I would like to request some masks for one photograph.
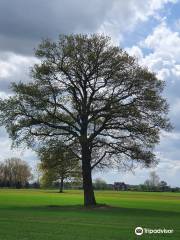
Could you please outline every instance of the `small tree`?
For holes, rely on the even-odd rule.
[[[169,190],[170,188],[167,183],[168,182],[162,181],[161,182],[160,180],[159,185],[160,190],[164,192],[165,191]]]
[[[59,190],[62,194],[63,190],[64,180],[70,179],[68,180],[70,180],[81,177],[82,173],[81,174],[81,169],[79,164],[79,160],[75,154],[63,144],[62,143],[54,142],[51,141],[46,144],[46,146],[39,149],[38,152],[40,159],[41,163],[40,164],[40,168],[42,171],[43,175],[41,180],[44,184],[45,185],[49,185],[53,182],[58,180],[59,182]]]
[[[44,188],[52,187],[54,181],[59,180],[59,178],[58,178],[56,173],[52,170],[54,169],[45,169],[41,167],[41,163],[39,166],[39,170],[41,171],[41,175],[40,179],[39,183],[40,181],[40,185],[43,189]],[[59,186],[60,188],[60,185]]]
[[[130,56],[124,51],[118,47],[111,45],[110,38],[99,35],[71,35],[67,36],[61,35],[57,43],[46,40],[42,42],[36,52],[36,56],[42,61],[35,65],[32,71],[33,82],[27,83],[14,83],[12,87],[14,95],[7,99],[0,101],[0,118],[1,124],[5,126],[11,138],[18,144],[26,142],[29,146],[33,147],[35,140],[42,141],[49,139],[57,138],[67,146],[74,148],[78,156],[81,160],[83,180],[84,196],[84,204],[88,206],[96,204],[92,182],[92,170],[98,166],[129,166],[133,167],[135,163],[140,163],[146,167],[151,166],[151,164],[156,163],[156,159],[153,153],[154,146],[159,142],[159,134],[161,129],[170,130],[170,125],[166,116],[168,109],[166,101],[162,98],[161,93],[164,86],[164,81],[158,80],[154,73],[150,72],[147,68],[140,66],[135,58]]]
[[[158,175],[157,175],[155,171],[151,171],[153,172],[150,172],[149,177],[150,178],[146,180],[144,184],[147,188],[147,189],[152,191],[153,190],[158,190],[159,184],[159,179],[160,179]]]
[[[94,182],[94,188],[99,190],[103,190],[107,189],[107,185],[106,181],[100,178],[96,178]]]
[[[0,181],[2,186],[14,187],[18,188],[25,187],[26,184],[31,178],[32,177],[30,168],[26,162],[18,158],[8,158],[10,159],[6,159],[3,163],[0,164]]]
[[[159,185],[159,181],[160,179],[158,175],[157,175],[155,171],[152,171],[150,174],[150,180],[149,178],[150,184],[151,186],[156,187]]]

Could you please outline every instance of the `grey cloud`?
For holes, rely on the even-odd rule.
[[[0,92],[9,93],[11,92],[10,85],[10,83],[13,81],[9,80],[8,81],[6,80],[1,80],[0,83]]]
[[[56,39],[59,33],[74,33],[78,32],[87,33],[99,31],[104,32],[119,40],[120,34],[124,31],[128,31],[139,22],[145,21],[157,11],[163,8],[164,5],[169,2],[174,2],[174,0],[157,0],[152,2],[151,0],[143,1],[145,0],[129,0],[127,1],[113,0],[39,0],[0,0],[0,50],[7,50],[27,54],[32,54],[33,49],[42,38],[51,38]]]
[[[51,1],[47,0],[33,0],[29,1],[21,0],[0,0],[0,48],[4,50],[6,49],[23,53],[30,53],[32,50],[41,39],[47,37],[56,38],[59,33],[72,33],[78,31],[90,32],[95,30],[105,17],[107,12],[112,6],[113,1],[103,0],[92,1],[86,0],[78,0],[74,1],[68,0],[55,0]]]

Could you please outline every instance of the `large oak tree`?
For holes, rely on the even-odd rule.
[[[32,147],[36,140],[41,141],[55,138],[63,142],[77,154],[82,164],[82,169],[84,193],[84,202],[86,206],[92,205],[96,205],[92,184],[91,170],[98,166],[109,166],[107,167],[139,163],[145,166],[149,166],[156,161],[153,151],[155,146],[159,141],[160,130],[163,129],[167,130],[171,127],[166,116],[168,107],[166,102],[161,95],[164,85],[164,81],[158,80],[156,76],[146,68],[139,65],[137,60],[118,47],[112,45],[110,38],[99,35],[65,35],[61,35],[56,43],[46,39],[41,43],[36,51],[36,55],[40,60],[39,64],[36,64],[32,70],[32,75],[33,81],[27,84],[22,82],[12,85],[14,95],[6,100],[1,100],[0,105],[0,114],[1,124],[5,126],[11,138],[17,143],[25,142]]]

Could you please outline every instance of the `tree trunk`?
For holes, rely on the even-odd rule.
[[[64,179],[65,178],[61,177],[59,189],[59,192],[62,193],[63,191]]]
[[[92,206],[96,205],[96,202],[93,187],[92,181],[91,168],[90,159],[91,161],[91,153],[87,147],[86,146],[82,146],[82,170],[83,180],[84,198],[84,205],[87,206]]]

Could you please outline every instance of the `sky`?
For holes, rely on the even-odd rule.
[[[170,186],[180,186],[180,77],[180,0],[110,0],[45,0],[33,0],[29,1],[19,0],[0,0],[0,97],[5,98],[11,95],[10,83],[20,81],[27,82],[30,80],[29,73],[30,68],[37,60],[34,56],[34,50],[38,45],[42,39],[48,38],[56,40],[59,34],[80,33],[100,33],[108,35],[112,38],[113,43],[124,49],[131,55],[138,57],[139,64],[146,66],[152,71],[156,73],[158,78],[166,81],[166,87],[164,91],[164,97],[166,97],[170,107],[169,116],[174,127],[173,131],[169,133],[161,132],[161,140],[155,151],[159,160],[158,166],[153,169],[148,169],[138,168],[131,172],[107,171],[103,173],[94,173],[94,178],[101,177],[110,183],[117,181],[123,181],[130,184],[136,184],[143,183],[148,177],[149,173],[153,170],[159,175],[161,180],[165,180]],[[9,157],[20,157],[28,162],[34,168],[38,160],[34,152],[26,148],[11,149],[11,142],[6,131],[3,127],[0,130],[0,162]]]

